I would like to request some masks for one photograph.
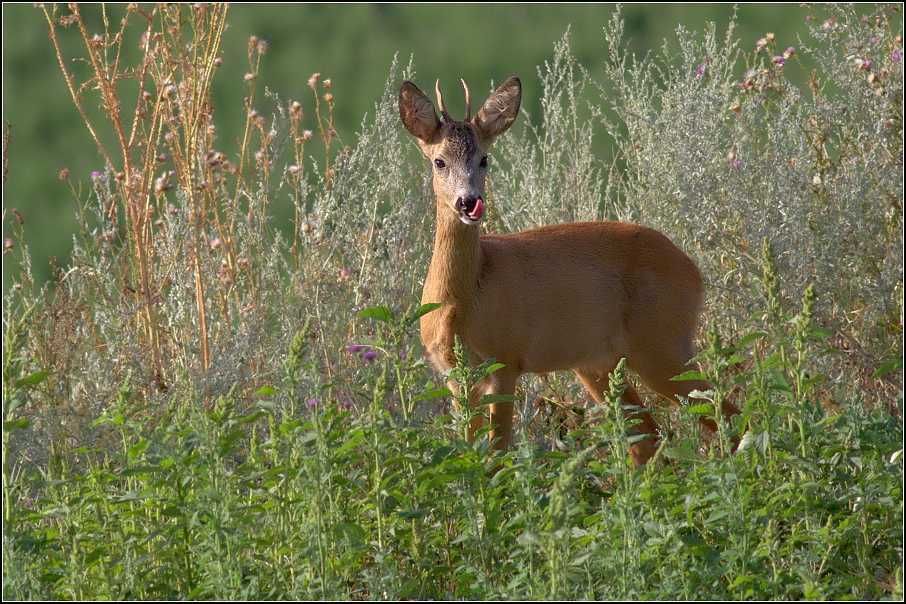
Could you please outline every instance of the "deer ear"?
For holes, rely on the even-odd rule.
[[[425,142],[430,142],[441,125],[431,101],[411,81],[404,81],[401,86],[398,98],[398,103],[401,121],[410,134]]]
[[[512,124],[518,115],[521,102],[521,83],[518,77],[511,77],[502,84],[487,100],[473,122],[484,138],[491,140],[506,131]]]

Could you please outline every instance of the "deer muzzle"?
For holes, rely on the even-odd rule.
[[[484,212],[484,204],[481,197],[470,197],[462,197],[458,198],[455,204],[455,208],[462,222],[468,225],[474,224],[482,219]]]

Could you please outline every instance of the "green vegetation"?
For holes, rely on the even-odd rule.
[[[434,203],[430,177],[399,122],[395,93],[414,67],[393,61],[382,92],[353,136],[337,128],[344,97],[328,76],[294,76],[308,85],[286,99],[271,90],[263,70],[274,53],[262,39],[249,39],[238,57],[225,50],[226,6],[165,5],[129,9],[129,20],[88,27],[79,9],[43,6],[51,54],[59,51],[80,120],[99,134],[82,149],[97,165],[84,187],[70,174],[78,210],[72,258],[41,288],[22,242],[43,224],[9,211],[2,267],[10,282],[3,317],[3,592],[8,599],[375,599],[426,598],[621,599],[902,599],[903,533],[902,311],[903,307],[903,83],[901,6],[796,8],[809,27],[800,41],[776,33],[740,43],[732,21],[727,34],[676,32],[666,52],[644,59],[629,52],[620,13],[609,19],[599,44],[600,70],[587,72],[564,36],[538,72],[534,104],[496,145],[489,174],[488,228],[502,233],[565,220],[620,219],[640,221],[668,233],[700,266],[709,290],[697,370],[715,385],[711,404],[655,412],[666,433],[656,459],[635,473],[628,464],[629,430],[618,402],[625,368],[616,369],[609,402],[596,406],[568,376],[529,377],[521,384],[512,450],[505,456],[464,438],[473,408],[454,412],[444,380],[457,381],[461,393],[495,366],[459,367],[439,377],[426,366],[417,332],[420,286],[431,252]],[[242,125],[227,137],[218,129],[234,115],[213,102],[221,65],[244,64]],[[696,416],[711,413],[728,396],[744,411],[703,446]],[[733,434],[743,437],[737,453],[726,453]],[[600,129],[615,146],[602,155]]]

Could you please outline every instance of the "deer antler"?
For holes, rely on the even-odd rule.
[[[445,122],[449,122],[453,121],[451,117],[447,111],[443,102],[441,93],[440,88],[440,80],[438,79],[436,83],[435,89],[439,108],[443,117]]]
[[[466,122],[470,121],[470,92],[468,87],[464,80],[465,79],[461,79],[465,94],[465,116],[464,121]]]

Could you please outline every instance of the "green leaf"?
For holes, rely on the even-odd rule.
[[[436,487],[440,486],[448,482],[455,480],[460,477],[458,475],[450,474],[444,474],[433,478],[425,484],[423,490],[429,490]]]
[[[871,377],[873,378],[878,378],[883,376],[887,374],[898,370],[902,370],[903,366],[903,362],[902,359],[892,363],[888,363],[884,365],[874,372]]]
[[[451,452],[455,450],[455,447],[451,445],[446,445],[441,447],[434,452],[430,466],[434,467],[438,465],[448,457]]]
[[[332,528],[332,532],[339,537],[345,536],[354,543],[359,544],[363,544],[366,533],[364,529],[358,524],[349,522],[336,523]]]
[[[813,326],[810,332],[810,336],[816,339],[825,339],[830,338],[832,334],[828,332],[817,326]]]
[[[409,320],[410,324],[411,323],[421,318],[422,316],[439,308],[444,304],[441,303],[428,303],[420,306],[415,312]]]
[[[136,475],[141,475],[153,473],[161,470],[161,467],[156,465],[150,466],[136,466],[125,469],[120,474],[121,477]]]
[[[101,547],[96,549],[87,555],[84,559],[84,564],[90,565],[99,559],[102,554],[104,553],[106,548]]]
[[[405,519],[421,518],[425,515],[426,511],[424,508],[416,508],[416,509],[405,511],[400,511],[396,513],[400,518]]]
[[[26,385],[36,385],[40,383],[49,376],[58,373],[53,371],[39,371],[30,375],[20,379],[15,382],[15,387],[20,387]]]
[[[239,419],[237,423],[240,425],[243,424],[253,422],[263,417],[266,417],[267,415],[265,412],[259,411],[243,417]]]
[[[526,530],[517,537],[517,543],[524,546],[539,546],[543,545],[543,542],[539,535],[533,531],[529,530]]]
[[[570,560],[569,565],[575,567],[581,566],[583,564],[592,557],[597,555],[596,551],[587,550],[580,552],[576,555]]]
[[[206,589],[206,585],[199,585],[190,592],[185,598],[190,601],[194,600]]]
[[[390,309],[385,306],[378,306],[366,309],[359,313],[358,318],[371,318],[386,323],[392,323],[394,318]]]
[[[772,376],[774,383],[774,388],[779,391],[791,391],[789,383],[787,380],[785,375],[779,371],[775,370],[772,370],[768,372]]]
[[[225,436],[220,439],[221,448],[221,452],[225,453],[230,445],[245,435],[245,431],[241,429],[234,429]]]
[[[29,425],[29,419],[17,419],[3,422],[3,430],[6,432],[10,432],[17,429],[27,429]]]
[[[766,455],[770,436],[768,431],[761,431],[756,433],[750,430],[745,433],[741,439],[737,450],[741,452],[753,447],[762,457]]]
[[[691,370],[674,377],[670,378],[671,381],[677,381],[700,380],[705,380],[708,378],[702,372]]]
[[[688,414],[714,416],[714,406],[709,403],[701,403],[694,405],[690,406],[681,408],[682,412]]]
[[[585,517],[583,521],[583,527],[587,528],[601,521],[602,517],[601,511],[596,513]]]
[[[712,524],[717,522],[723,519],[729,515],[729,511],[725,510],[717,510],[710,515],[704,522],[707,524]]]
[[[744,583],[752,583],[756,581],[755,577],[751,577],[746,575],[743,575],[736,578],[730,585],[731,590],[735,588]]]
[[[700,547],[706,545],[706,541],[696,535],[680,535],[680,541],[685,545],[691,547]]]
[[[146,450],[150,442],[146,440],[142,440],[129,448],[127,452],[130,459],[136,459],[140,454]]]
[[[272,387],[268,385],[263,385],[258,391],[253,394],[256,396],[270,396],[278,392]]]
[[[652,537],[664,537],[664,528],[662,524],[658,522],[649,521],[644,523],[643,526],[644,529],[647,534]]]
[[[153,497],[153,495],[149,493],[142,493],[142,491],[136,490],[126,492],[120,496],[115,496],[111,497],[112,501],[122,502],[135,501],[139,501]]]
[[[506,394],[489,394],[481,397],[479,404],[481,406],[497,403],[506,402],[515,402],[520,400],[520,398],[514,395]]]
[[[163,515],[171,518],[175,518],[181,516],[182,512],[179,507],[174,505],[170,505],[162,509],[161,512]]]
[[[426,392],[411,399],[411,402],[414,403],[426,400],[447,397],[452,396],[452,392],[446,387],[441,387]]]
[[[421,585],[421,580],[417,578],[410,578],[401,585],[394,599],[412,599],[412,596]]]
[[[486,365],[484,363],[475,368],[477,370],[481,369],[484,373],[484,375],[488,375],[506,366],[502,363],[492,362]]]
[[[755,340],[770,335],[766,332],[762,331],[757,331],[748,334],[741,339],[739,343],[739,348],[743,348],[751,342]]]

